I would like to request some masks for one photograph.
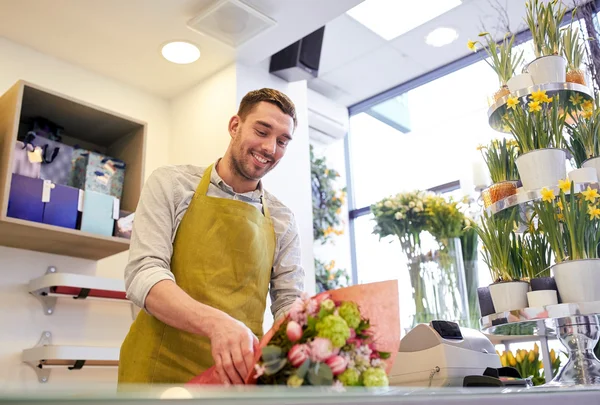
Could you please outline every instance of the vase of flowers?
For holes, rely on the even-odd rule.
[[[599,196],[598,191],[589,187],[581,193],[574,193],[574,183],[567,180],[561,182],[559,195],[555,196],[553,190],[542,189],[542,200],[534,203],[534,209],[540,224],[548,238],[549,243],[554,255],[556,262],[552,270],[561,299],[565,303],[595,301],[600,300],[600,259],[598,259],[598,247],[600,243],[600,209],[597,204]]]
[[[478,37],[486,39],[486,46],[478,41],[468,41],[468,48],[477,53],[477,44],[481,45],[490,58],[484,59],[489,66],[495,71],[499,79],[500,89],[494,95],[495,102],[510,93],[508,82],[513,76],[518,66],[522,62],[523,50],[515,55],[513,47],[515,37],[508,34],[504,37],[501,43],[497,44],[493,37],[487,32],[481,32]]]
[[[515,140],[494,140],[487,146],[479,146],[478,148],[481,152],[490,174],[490,177],[493,183],[487,190],[486,196],[489,196],[489,205],[501,200],[516,193],[519,175],[515,161],[517,157],[518,149],[518,145]]]
[[[504,123],[516,140],[520,154],[515,163],[525,191],[538,190],[543,187],[556,184],[558,180],[566,178],[566,154],[563,149],[564,143],[563,131],[567,114],[564,107],[560,105],[559,96],[549,97],[545,91],[536,91],[522,101],[515,97],[510,97],[507,102],[507,112],[503,119]]]
[[[329,263],[325,263],[322,261],[315,258],[314,260],[315,266],[315,272],[317,292],[319,293],[344,287],[348,286],[350,281],[348,274],[344,269],[336,269],[336,264],[334,260],[330,261]]]
[[[560,27],[563,18],[566,12],[566,8],[557,1],[552,1],[546,4],[536,0],[531,0],[526,3],[526,22],[532,34],[532,37],[536,59],[529,64],[526,69],[531,74],[534,84],[540,84],[566,81],[566,70],[567,60],[560,54],[561,46],[561,36]]]

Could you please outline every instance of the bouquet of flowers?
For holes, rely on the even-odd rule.
[[[379,387],[388,385],[387,374],[391,369],[400,341],[400,330],[397,280],[360,285],[325,292],[312,298],[304,297],[295,302],[286,316],[280,319],[261,340],[261,352],[257,355],[253,373],[248,376],[246,384],[301,386],[354,386]],[[211,368],[191,381],[190,384],[218,384],[215,371]]]

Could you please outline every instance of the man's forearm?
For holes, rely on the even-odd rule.
[[[208,336],[214,328],[215,323],[220,321],[227,315],[221,311],[201,303],[192,298],[171,280],[163,280],[154,285],[148,294],[145,303],[146,307],[150,313],[161,321],[168,325],[181,330],[199,335]]]

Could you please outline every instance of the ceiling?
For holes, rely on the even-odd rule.
[[[337,0],[333,1],[311,0],[244,0],[250,5],[277,21],[276,27],[252,39],[238,49],[233,49],[212,38],[192,31],[185,25],[189,20],[216,0],[41,0],[0,0],[0,36],[106,76],[111,77],[165,98],[170,98],[193,86],[236,60],[251,64],[265,60],[273,54],[325,24],[362,1],[360,0]],[[198,61],[188,65],[176,65],[164,60],[160,53],[161,45],[172,40],[186,40],[199,46],[202,55]]]
[[[517,32],[526,28],[523,18],[525,14],[525,0],[462,0],[462,4],[448,12],[390,41],[385,40],[346,14],[341,15],[326,25],[319,74],[318,78],[309,82],[309,87],[345,105],[349,106],[450,63],[470,53],[466,45],[469,39],[475,40],[484,27],[499,39],[506,33],[504,21],[508,20],[511,32]],[[438,27],[448,27],[457,29],[459,36],[456,41],[443,47],[436,48],[425,44],[425,38],[429,32]],[[501,18],[498,11],[499,7],[506,9],[506,18]]]

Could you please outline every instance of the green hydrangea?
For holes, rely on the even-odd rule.
[[[350,330],[347,323],[342,317],[335,315],[328,315],[316,323],[317,336],[329,339],[334,347],[339,348],[343,347],[346,343],[346,341],[350,336]]]
[[[336,378],[345,386],[356,386],[360,385],[360,373],[355,369],[348,368]]]
[[[289,377],[287,381],[287,386],[292,387],[299,387],[303,385],[304,381],[303,379],[298,376],[294,374]]]
[[[355,329],[359,326],[361,319],[361,315],[357,305],[353,302],[343,302],[338,310],[340,316],[345,320],[349,327]]]
[[[384,369],[379,367],[371,367],[364,371],[362,375],[363,385],[366,387],[385,387],[389,385],[389,381],[386,373]]]
[[[324,311],[331,313],[333,313],[333,312],[335,308],[335,302],[330,299],[325,299],[321,304],[321,310]]]

